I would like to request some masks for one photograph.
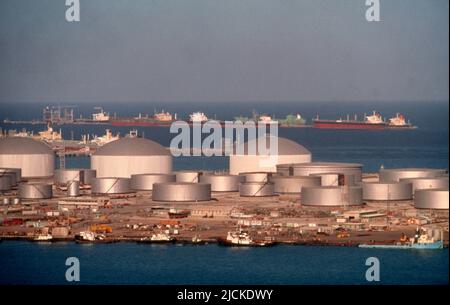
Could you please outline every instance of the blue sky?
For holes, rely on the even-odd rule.
[[[194,101],[306,101],[449,101],[449,0],[381,0],[381,22],[367,22],[365,18],[365,0],[158,0],[81,0],[81,21],[77,23],[65,22],[65,0],[2,0],[0,15],[0,103],[46,101],[50,102],[173,101],[187,102]]]

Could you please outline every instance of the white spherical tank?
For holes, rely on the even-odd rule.
[[[311,153],[303,146],[291,140],[284,138],[271,136],[266,138],[266,148],[269,149],[271,144],[277,141],[278,149],[277,155],[270,156],[266,153],[259,153],[258,144],[259,139],[254,139],[247,142],[242,145],[243,148],[241,152],[235,145],[233,153],[230,157],[230,163],[229,174],[236,175],[243,172],[276,172],[278,163],[279,164],[300,163],[311,162]],[[254,152],[250,147],[255,147]]]
[[[157,143],[148,139],[140,138],[127,137],[109,143],[101,147],[91,156],[91,169],[95,169],[97,178],[108,177],[130,178],[134,174],[158,173],[162,173],[166,174],[172,172],[172,157],[169,150]]]
[[[26,178],[35,178],[52,177],[54,173],[55,157],[54,153],[50,147],[43,142],[23,137],[9,137],[0,139],[0,168],[21,168],[21,175]]]

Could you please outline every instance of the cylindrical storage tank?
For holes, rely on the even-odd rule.
[[[67,185],[67,195],[70,197],[75,197],[80,195],[80,182],[78,181],[72,180],[74,181],[69,181]]]
[[[281,175],[284,176],[292,176],[293,174],[293,168],[292,164],[278,164],[276,167],[276,172]]]
[[[4,197],[2,200],[3,205],[9,205],[11,202],[10,198],[8,197]]]
[[[442,176],[446,174],[446,170],[442,169],[418,168],[401,168],[397,169],[380,169],[379,174],[379,182],[399,182],[401,178],[431,178],[438,177]]]
[[[202,172],[196,171],[177,171],[179,172],[175,172],[176,178],[176,182],[195,183],[199,182],[199,178],[202,174]]]
[[[73,181],[83,181],[84,177],[84,171],[81,169],[56,169],[55,172],[54,180],[55,184],[62,185],[66,185],[68,182]]]
[[[298,176],[307,176],[313,174],[328,174],[332,173],[337,174],[342,174],[345,176],[354,176],[354,182],[361,182],[362,176],[362,164],[352,163],[346,163],[324,162],[309,162],[311,163],[295,164],[293,166],[293,175]]]
[[[439,189],[421,189],[416,190],[415,195],[414,202],[415,208],[422,209],[444,209],[449,210],[449,188],[441,188]]]
[[[11,178],[11,185],[14,186],[18,184],[21,180],[22,175],[21,174],[21,169],[19,168],[0,168],[0,177],[3,176],[10,176]]]
[[[93,178],[96,178],[96,170],[88,169],[82,169],[83,174],[82,172],[83,179],[82,183],[86,185],[91,185],[92,183]]]
[[[31,178],[52,177],[54,173],[55,157],[53,150],[45,142],[39,141],[24,137],[7,137],[0,140],[0,168],[20,168],[22,177]]]
[[[311,187],[306,187],[302,188],[301,200],[301,204],[307,206],[338,206],[359,205],[363,204],[362,191],[362,187],[358,186],[320,186],[318,187],[315,186]]]
[[[20,203],[20,198],[13,198],[12,204],[13,203],[15,205]]]
[[[52,186],[51,184],[39,183],[20,183],[18,188],[18,192],[19,198],[24,199],[47,199],[52,197]]]
[[[96,175],[97,178],[110,177],[130,178],[132,174],[157,173],[162,173],[166,174],[172,172],[172,157],[169,150],[157,143],[148,139],[132,137],[126,137],[106,144],[97,150],[91,157],[91,169],[97,170]]]
[[[238,175],[216,174],[209,174],[200,176],[200,183],[206,183],[211,184],[211,192],[237,192],[239,189],[239,184],[241,181],[241,177]]]
[[[414,194],[416,190],[422,189],[443,188],[448,188],[449,186],[449,181],[448,177],[437,177],[435,178],[402,178],[401,177],[400,182],[407,182],[412,183],[412,190],[413,194]]]
[[[270,182],[270,181],[272,174],[273,173],[265,172],[243,172],[245,173],[240,173],[239,176],[241,176],[241,182],[252,183],[252,182],[259,183],[265,183]]]
[[[350,174],[348,175],[341,174],[337,173],[321,173],[319,174],[312,174],[309,176],[314,177],[320,177],[322,186],[334,186],[355,185],[355,176]]]
[[[321,186],[321,181],[320,177],[302,176],[281,176],[270,179],[274,184],[274,192],[280,194],[297,194],[301,193],[302,187],[311,186]]]
[[[131,180],[130,183],[131,189],[135,190],[146,191],[151,191],[153,188],[153,184],[156,183],[171,182],[175,182],[176,178],[175,174],[137,174],[131,176]]]
[[[245,197],[258,197],[275,196],[274,185],[273,183],[249,182],[243,182],[245,183],[240,183],[239,188],[239,190],[240,196]]]
[[[0,191],[7,191],[11,190],[12,186],[11,181],[11,177],[10,175],[6,175],[4,176],[0,176]]]
[[[408,200],[412,199],[412,184],[408,182],[393,182],[389,183],[375,182],[363,182],[363,200],[372,200],[376,201],[379,200],[383,201],[398,200]]]
[[[114,194],[127,193],[131,192],[130,185],[130,178],[112,178],[105,177],[101,178],[93,178],[91,186],[91,194]]]
[[[155,183],[153,186],[152,196],[152,200],[157,201],[189,202],[190,201],[206,201],[211,200],[211,185],[206,183],[198,183],[176,182],[168,182],[164,183]]]
[[[276,165],[283,164],[311,162],[311,153],[303,146],[291,140],[284,138],[272,136],[267,136],[265,139],[265,147],[267,151],[259,151],[259,138],[253,139],[240,145],[234,145],[233,149],[233,153],[230,157],[229,174],[236,175],[243,172],[276,172],[277,170]],[[270,150],[274,150],[274,154],[269,156]]]

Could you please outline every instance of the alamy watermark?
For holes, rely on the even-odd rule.
[[[80,280],[80,263],[78,258],[76,257],[68,257],[65,262],[65,265],[70,267],[66,270],[65,276],[67,282],[79,282]]]
[[[368,282],[379,282],[380,280],[380,262],[378,258],[376,257],[370,257],[366,259],[365,265],[370,267],[366,270],[365,277]]]

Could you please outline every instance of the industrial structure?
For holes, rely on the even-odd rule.
[[[431,178],[443,176],[447,171],[443,169],[419,168],[400,168],[396,169],[380,169],[379,174],[379,182],[399,182],[401,178]]]
[[[169,150],[157,143],[148,139],[133,137],[126,137],[106,144],[97,150],[91,157],[91,169],[96,170],[98,178],[107,177],[129,178],[134,174],[162,173],[166,174],[172,172],[172,157]]]
[[[408,182],[363,182],[363,199],[366,200],[382,201],[399,200],[408,200],[412,199],[412,183]]]
[[[449,188],[437,188],[435,189],[417,189],[415,193],[414,200],[414,204],[415,208],[422,209],[442,209],[449,210]]]
[[[130,185],[132,190],[141,191],[151,191],[153,188],[153,184],[155,183],[170,182],[175,182],[176,180],[176,175],[174,174],[136,174],[131,176],[131,178]]]
[[[244,182],[239,184],[239,192],[240,196],[245,197],[262,197],[273,196],[275,195],[275,191],[274,184],[270,182]]]
[[[249,141],[242,144],[242,151],[239,150],[239,146],[234,146],[233,154],[230,156],[229,173],[233,175],[236,175],[243,172],[276,172],[278,163],[279,164],[300,163],[311,162],[311,153],[303,146],[291,140],[285,138],[270,136],[266,137],[266,147],[269,151],[271,143],[277,143],[278,155],[270,156],[266,153],[258,151],[258,138]],[[255,146],[255,151],[250,150]]]
[[[361,182],[362,178],[362,164],[354,163],[348,163],[326,162],[309,162],[311,163],[296,164],[292,164],[292,172],[294,176],[306,176],[314,174],[331,174],[329,173],[341,174],[345,176],[349,176],[353,175],[354,182]]]
[[[211,185],[207,183],[199,183],[177,182],[167,182],[163,183],[155,183],[153,186],[152,196],[152,200],[157,201],[189,202],[194,201],[206,201],[211,200]]]
[[[407,182],[412,183],[412,190],[414,196],[416,190],[429,189],[444,188],[448,188],[449,186],[449,178],[447,177],[436,177],[434,178],[402,178],[401,177],[400,182]]]
[[[305,206],[346,206],[361,205],[363,204],[362,187],[360,186],[312,186],[308,187],[303,187],[301,195],[301,204]]]
[[[302,187],[313,186],[321,186],[321,177],[303,176],[280,176],[278,177],[274,177],[270,179],[274,184],[274,192],[280,194],[297,194],[301,193]]]
[[[22,177],[33,178],[52,177],[54,173],[55,155],[51,148],[43,142],[23,137],[8,137],[0,139],[0,168],[20,168]]]
[[[41,183],[20,183],[18,189],[18,194],[19,198],[24,199],[47,199],[52,198],[53,193],[52,190],[52,186],[51,184]]]
[[[200,183],[207,183],[211,185],[211,192],[235,192],[239,191],[239,184],[242,180],[242,177],[238,175],[218,174],[205,174],[200,177]]]
[[[102,177],[100,178],[93,178],[91,181],[91,190],[92,194],[116,194],[127,193],[131,192],[130,183],[130,178],[114,178]]]

